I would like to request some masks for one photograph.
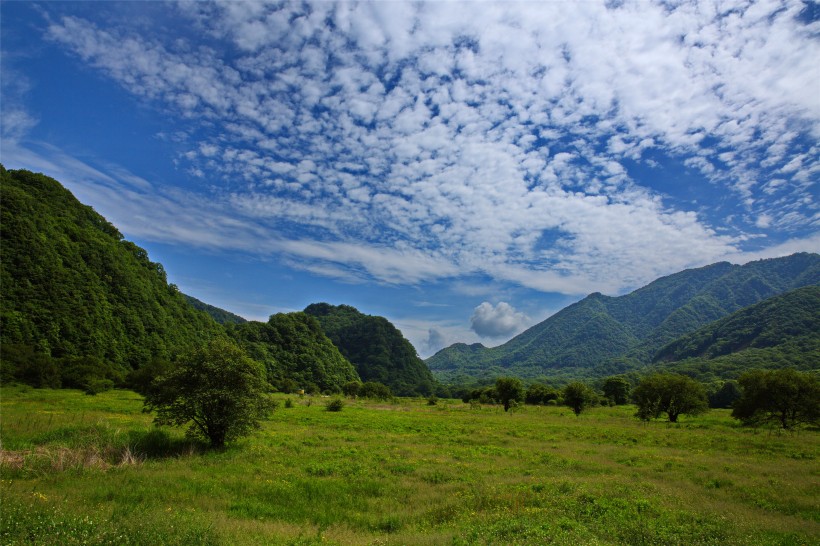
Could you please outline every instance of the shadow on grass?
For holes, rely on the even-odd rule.
[[[203,453],[209,449],[208,444],[200,441],[188,438],[172,438],[166,430],[156,428],[146,431],[128,431],[129,445],[133,453],[137,456],[149,459],[159,459],[194,455]]]

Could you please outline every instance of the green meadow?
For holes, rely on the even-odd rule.
[[[77,391],[5,387],[0,390],[0,437],[2,441],[0,529],[1,544],[453,544],[624,544],[691,545],[820,544],[820,438],[815,430],[790,433],[742,428],[722,409],[676,423],[636,421],[633,406],[592,408],[578,417],[564,407],[525,407],[506,413],[494,406],[472,407],[459,401],[402,399],[392,403],[346,400],[342,412],[325,411],[326,398],[289,397],[277,395],[280,405],[257,433],[218,452],[188,441],[178,429],[156,429],[142,409],[141,397],[129,391],[108,391],[92,397]]]

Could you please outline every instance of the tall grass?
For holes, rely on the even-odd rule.
[[[453,401],[400,400],[390,403],[347,401],[342,412],[328,412],[322,403],[298,403],[275,413],[256,436],[215,452],[186,442],[179,431],[154,430],[134,393],[115,391],[90,397],[71,391],[42,391],[4,388],[0,393],[0,436],[3,442],[1,535],[3,544],[28,543],[31,536],[45,544],[56,531],[78,543],[107,543],[124,534],[134,543],[329,544],[816,544],[820,539],[818,432],[785,435],[739,428],[726,411],[717,411],[673,425],[661,422],[641,423],[633,418],[634,407],[596,408],[578,417],[561,407],[524,407],[512,415],[494,407],[475,407]],[[37,454],[84,453],[96,449],[103,464],[88,464],[84,458],[62,466],[36,460]]]

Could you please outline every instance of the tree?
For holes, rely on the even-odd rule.
[[[551,400],[555,400],[558,398],[558,394],[555,390],[544,384],[535,383],[529,386],[525,395],[525,403],[533,405],[545,404]]]
[[[623,376],[613,376],[606,379],[603,385],[603,392],[605,397],[610,400],[611,403],[617,405],[623,405],[628,403],[631,386],[628,380]]]
[[[342,388],[343,393],[347,396],[351,398],[356,398],[363,384],[357,381],[352,381],[345,384]]]
[[[733,380],[729,380],[721,384],[721,386],[710,392],[708,396],[710,408],[720,408],[727,409],[732,408],[735,401],[740,398],[741,392],[738,382]]]
[[[633,400],[638,408],[636,416],[642,419],[647,420],[660,417],[661,413],[666,413],[670,422],[676,423],[680,414],[696,415],[708,409],[707,395],[704,386],[692,378],[678,374],[666,373],[662,374],[654,374],[643,378],[632,392]]]
[[[524,397],[524,389],[522,383],[519,379],[511,377],[501,377],[496,380],[495,385],[495,390],[499,401],[503,404],[505,412],[508,411],[513,402],[523,401]]]
[[[273,405],[266,395],[267,384],[263,367],[248,357],[235,343],[223,338],[215,338],[205,345],[191,351],[180,358],[177,367],[166,374],[155,379],[145,397],[145,408],[149,411],[156,411],[155,424],[181,426],[191,423],[186,434],[208,440],[212,447],[219,448],[227,442],[246,435],[259,426],[259,422],[273,409]]]
[[[359,389],[358,395],[364,398],[369,398],[381,400],[387,400],[393,397],[391,389],[387,386],[378,382],[368,381],[362,384]]]
[[[754,426],[767,423],[776,423],[783,429],[789,430],[804,425],[820,425],[820,382],[814,374],[804,373],[789,368],[775,370],[754,370],[743,374],[737,379],[741,389],[741,397],[735,401],[732,416],[746,425]]]
[[[564,404],[572,409],[577,417],[586,408],[595,404],[599,396],[590,387],[583,383],[579,382],[574,382],[567,385],[564,389],[563,394]]]

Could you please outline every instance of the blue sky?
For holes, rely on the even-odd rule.
[[[393,320],[424,357],[455,341],[497,345],[592,291],[618,296],[671,272],[725,260],[739,263],[801,251],[820,252],[820,214],[817,201],[820,170],[820,10],[817,3],[797,1],[633,2],[599,2],[2,2],[2,163],[8,168],[26,168],[53,176],[166,266],[170,279],[186,293],[249,318],[263,321],[274,312],[300,310],[312,302],[346,303]]]

